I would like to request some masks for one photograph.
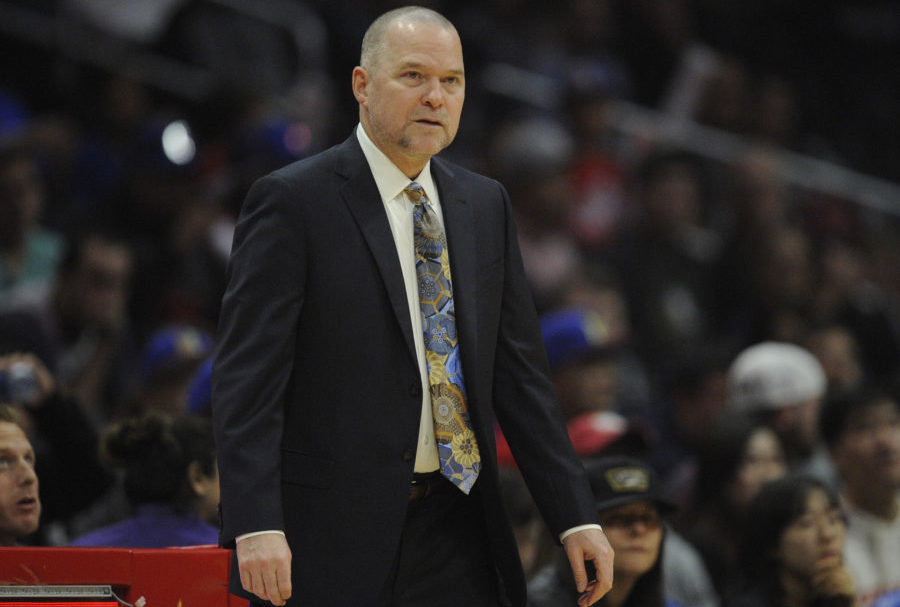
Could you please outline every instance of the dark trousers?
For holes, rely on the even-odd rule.
[[[477,497],[467,496],[449,482],[443,481],[427,496],[410,503],[400,544],[388,581],[377,603],[377,607],[496,607],[499,603],[494,565],[488,551],[484,521]]]

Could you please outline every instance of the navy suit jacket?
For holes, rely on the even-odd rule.
[[[222,545],[232,546],[237,535],[259,530],[284,529],[293,555],[293,605],[360,605],[359,597],[377,597],[386,580],[404,524],[417,442],[422,396],[406,294],[394,239],[373,177],[354,133],[347,141],[315,156],[287,166],[257,181],[248,193],[235,231],[227,288],[222,305],[213,372],[213,408],[221,483]],[[498,421],[551,532],[596,521],[596,509],[581,465],[569,441],[548,374],[537,318],[524,274],[507,192],[499,183],[434,157],[431,168],[440,197],[448,242],[462,362],[473,425],[484,463],[472,494],[481,503],[499,581],[511,605],[524,605],[524,578],[498,486],[494,426]],[[240,586],[235,572],[232,588]]]

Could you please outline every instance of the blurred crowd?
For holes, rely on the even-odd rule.
[[[510,194],[555,385],[576,448],[589,464],[603,524],[624,540],[659,531],[649,562],[617,557],[628,591],[607,598],[608,605],[726,605],[736,596],[753,605],[872,605],[900,589],[900,212],[871,209],[844,195],[788,182],[779,151],[790,150],[900,182],[900,72],[889,67],[900,37],[900,8],[896,2],[741,3],[729,1],[489,0],[480,2],[422,2],[446,14],[460,30],[466,59],[467,101],[458,138],[445,155],[503,182]],[[27,13],[70,32],[49,46],[38,36],[0,36],[5,61],[0,82],[0,402],[0,461],[0,543],[160,546],[215,542],[218,488],[209,423],[210,357],[236,213],[252,180],[350,136],[358,112],[348,84],[363,32],[373,17],[398,3],[288,0],[237,9],[227,2],[188,0],[5,0],[0,16]],[[631,102],[742,137],[748,151],[738,160],[689,153],[653,135],[616,128],[616,102]],[[522,557],[539,605],[571,604],[557,584],[555,552],[497,431]],[[625,470],[639,485],[610,482],[609,470]]]

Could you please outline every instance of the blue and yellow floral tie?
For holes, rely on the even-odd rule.
[[[418,290],[422,319],[436,442],[442,474],[465,493],[469,493],[480,471],[481,463],[479,451],[467,409],[465,388],[459,353],[449,260],[446,245],[446,238],[439,221],[422,187],[417,182],[411,182],[405,190],[413,204],[414,236]]]

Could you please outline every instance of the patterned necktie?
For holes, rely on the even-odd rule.
[[[413,203],[414,236],[418,290],[422,319],[436,442],[442,474],[465,493],[469,493],[481,468],[480,454],[467,409],[466,396],[458,345],[449,261],[446,245],[446,238],[438,219],[422,187],[417,182],[410,182],[405,191]]]

